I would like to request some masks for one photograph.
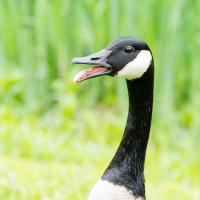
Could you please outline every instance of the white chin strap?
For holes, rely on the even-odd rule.
[[[141,50],[139,54],[138,54],[136,58],[127,64],[118,72],[116,76],[118,77],[122,77],[128,80],[131,80],[139,78],[146,72],[151,63],[152,57],[151,52],[147,50]]]

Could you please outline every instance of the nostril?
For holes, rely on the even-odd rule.
[[[94,61],[95,60],[99,60],[101,58],[99,57],[94,57],[90,59]]]

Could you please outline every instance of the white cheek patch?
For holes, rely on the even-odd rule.
[[[140,78],[147,70],[151,63],[152,57],[150,51],[146,50],[142,50],[137,56],[134,60],[125,65],[123,69],[120,70],[116,76],[125,78],[129,80],[134,80],[132,79]]]

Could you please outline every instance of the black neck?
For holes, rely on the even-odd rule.
[[[129,98],[129,110],[127,122],[123,137],[119,147],[113,159],[104,174],[102,179],[107,180],[115,184],[122,185],[131,190],[135,196],[140,196],[145,197],[144,176],[144,165],[146,149],[148,141],[151,123],[152,110],[153,98],[153,83],[154,73],[153,64],[143,76],[142,78],[131,81],[127,81],[128,92]]]

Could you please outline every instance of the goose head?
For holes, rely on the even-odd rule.
[[[124,78],[128,80],[132,80],[137,79],[143,76],[148,70],[152,64],[153,60],[151,52],[147,44],[140,40],[136,39],[132,37],[121,37],[113,42],[104,49],[96,53],[83,57],[74,58],[72,61],[73,64],[87,64],[92,66],[78,73],[74,78],[74,82],[80,82],[84,80],[104,75],[107,75],[116,77],[120,77]]]

